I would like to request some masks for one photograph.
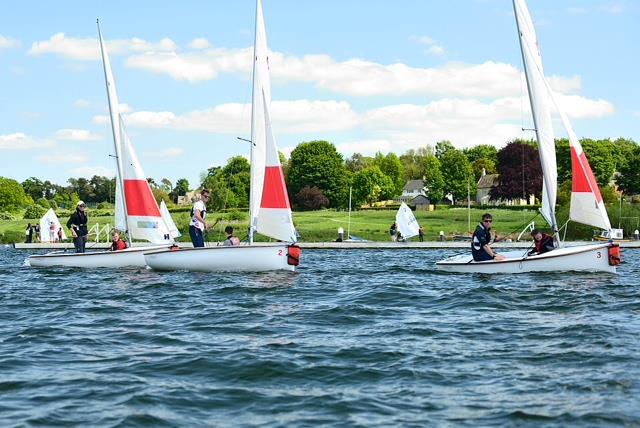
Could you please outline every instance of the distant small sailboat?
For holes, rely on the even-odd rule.
[[[299,263],[300,247],[295,245],[297,238],[293,224],[291,210],[270,116],[271,93],[266,32],[263,18],[261,0],[257,0],[255,30],[251,135],[251,153],[250,206],[249,210],[250,224],[248,245],[175,249],[144,252],[147,266],[159,270],[181,270],[217,272],[222,271],[263,271],[284,270],[293,271]],[[278,243],[253,244],[254,233],[259,233],[282,242]]]
[[[420,227],[410,207],[406,205],[406,203],[402,202],[396,214],[396,221],[397,231],[400,233],[401,239],[406,240],[405,241],[419,234],[419,229]]]
[[[117,168],[115,200],[115,229],[128,232],[129,248],[119,251],[101,251],[81,253],[53,252],[47,254],[30,256],[26,261],[30,266],[37,267],[63,266],[88,268],[99,267],[146,267],[143,251],[151,248],[156,249],[169,248],[174,242],[171,231],[167,225],[167,219],[163,217],[152,193],[136,154],[126,132],[119,108],[115,85],[109,60],[98,23],[98,33],[103,62]],[[131,239],[140,239],[159,245],[132,248]]]
[[[451,272],[488,273],[507,273],[565,271],[598,271],[615,273],[620,260],[619,246],[612,242],[563,247],[559,238],[555,210],[557,187],[557,169],[555,153],[555,144],[549,104],[555,101],[552,91],[544,75],[539,47],[532,20],[524,0],[512,0],[515,14],[524,66],[543,174],[542,206],[540,210],[543,217],[552,228],[558,248],[549,252],[531,256],[525,251],[500,252],[506,259],[475,262],[469,254],[453,257],[436,263],[436,267],[440,270]],[[570,220],[611,231],[611,225],[597,184],[584,152],[566,116],[556,103],[556,107],[569,136],[572,165],[572,184]]]

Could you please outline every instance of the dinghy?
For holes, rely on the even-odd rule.
[[[223,246],[164,250],[145,252],[145,259],[148,266],[158,270],[181,270],[217,272],[224,271],[263,271],[284,270],[293,271],[299,262],[300,249],[295,243],[297,238],[293,224],[291,210],[270,117],[271,94],[266,33],[262,12],[261,0],[257,0],[256,7],[251,136],[250,224],[248,244],[237,246]],[[283,242],[256,245],[253,240],[255,232]]]
[[[419,234],[419,229],[420,227],[410,207],[405,204],[407,203],[402,202],[397,212],[395,221],[397,226],[397,230],[400,234],[403,241],[405,241]]]
[[[130,266],[145,267],[144,250],[169,248],[174,242],[172,235],[151,191],[142,168],[124,127],[124,123],[120,114],[115,86],[110,64],[98,23],[98,32],[103,62],[117,169],[115,201],[115,229],[126,232],[130,247],[121,251],[100,251],[77,254],[76,253],[54,252],[42,255],[33,255],[28,258],[26,264],[35,267],[63,266],[88,268],[97,267],[109,267],[114,268]],[[131,239],[144,240],[157,245],[132,248]]]
[[[619,246],[612,242],[564,247],[559,237],[555,213],[555,208],[557,189],[557,166],[555,156],[555,145],[549,103],[554,103],[569,137],[572,165],[572,184],[570,220],[597,227],[610,232],[611,227],[601,194],[587,159],[567,117],[555,102],[553,93],[543,73],[542,61],[532,20],[524,0],[512,0],[515,14],[533,118],[543,174],[543,182],[541,214],[553,230],[557,248],[547,253],[530,256],[526,250],[501,253],[506,260],[492,260],[477,262],[468,254],[453,257],[436,263],[437,269],[450,272],[505,273],[567,271],[594,271],[615,273],[620,260]]]

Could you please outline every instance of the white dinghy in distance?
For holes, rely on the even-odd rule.
[[[511,273],[567,271],[591,271],[615,273],[620,260],[619,246],[611,242],[564,247],[559,239],[555,210],[557,187],[557,170],[554,137],[549,106],[550,101],[554,103],[569,137],[572,163],[572,187],[570,220],[598,227],[610,232],[611,226],[597,183],[581,146],[565,114],[554,101],[553,93],[545,78],[542,66],[542,61],[532,20],[524,0],[513,0],[514,8],[533,119],[535,127],[543,173],[543,182],[541,214],[553,230],[557,248],[550,252],[538,255],[529,255],[527,251],[513,251],[499,254],[504,256],[505,260],[474,261],[470,254],[453,257],[436,263],[436,267],[442,271],[466,273]]]
[[[419,229],[420,227],[410,207],[406,205],[403,201],[400,206],[396,215],[396,223],[397,229],[400,233],[403,239],[407,240],[419,234]]]
[[[176,249],[145,252],[145,259],[148,266],[158,270],[181,270],[219,272],[228,271],[245,271],[250,272],[284,270],[292,272],[299,263],[300,249],[295,245],[296,235],[293,224],[291,210],[270,117],[271,94],[266,33],[262,11],[261,1],[257,0],[256,7],[251,136],[251,145],[250,218],[249,245]],[[271,244],[253,244],[253,237],[255,232],[283,242]]]
[[[115,229],[128,232],[129,248],[119,251],[98,251],[78,254],[74,253],[54,252],[43,255],[32,255],[27,260],[27,264],[34,267],[44,267],[61,266],[87,268],[102,267],[116,268],[123,267],[145,267],[144,250],[167,248],[174,244],[174,240],[154,198],[139,161],[125,130],[119,110],[118,101],[110,64],[98,23],[98,32],[103,62],[117,168],[115,203]],[[131,239],[144,240],[157,245],[144,247],[132,247]]]

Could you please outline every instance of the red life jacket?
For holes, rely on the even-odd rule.
[[[111,251],[118,251],[123,250],[127,248],[126,243],[120,239],[118,241],[112,242],[111,249]]]

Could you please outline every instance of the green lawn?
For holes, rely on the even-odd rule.
[[[299,233],[301,241],[310,242],[331,241],[336,239],[338,227],[343,227],[346,235],[348,229],[351,234],[367,240],[384,241],[389,239],[388,233],[389,227],[395,219],[395,211],[388,210],[374,211],[354,211],[351,215],[351,221],[349,229],[349,215],[347,211],[322,210],[309,212],[293,212],[294,222]],[[439,208],[433,212],[420,211],[414,212],[418,221],[425,229],[425,240],[437,240],[439,231],[443,231],[449,240],[453,234],[463,234],[469,231],[466,208]],[[535,214],[535,210],[519,211],[494,209],[490,211],[494,218],[494,229],[501,235],[512,232],[516,235]],[[230,220],[232,215],[212,212],[207,215],[210,224],[214,224],[216,219],[220,219],[207,235],[207,240],[216,241],[224,239],[223,228],[228,225],[233,226],[238,236],[244,239],[248,225],[248,214],[242,213],[241,220]],[[24,229],[29,221],[34,224],[37,220],[1,220],[0,225],[0,239],[4,242],[24,242]],[[179,240],[189,242],[188,231],[189,212],[180,212],[171,214],[183,235]],[[93,217],[89,209],[89,228],[98,222],[101,228],[107,224],[114,224],[111,216]],[[471,229],[473,229],[486,209],[471,209]],[[67,218],[61,218],[61,223],[65,223]],[[540,216],[536,221],[541,222]]]
[[[518,210],[491,208],[471,208],[470,228],[468,222],[468,210],[463,207],[450,208],[438,206],[436,210],[431,212],[419,211],[414,212],[419,224],[423,226],[426,240],[436,241],[441,230],[449,241],[456,234],[465,234],[475,228],[483,213],[490,212],[494,218],[493,228],[499,236],[515,238],[524,227],[533,219],[541,229],[548,231],[546,224],[538,214],[536,209]],[[349,229],[349,215],[347,211],[321,210],[309,212],[293,212],[293,218],[302,242],[323,242],[336,240],[338,227],[342,227],[345,232],[367,240],[380,241],[389,240],[388,231],[391,224],[395,219],[396,210],[374,210],[352,211]],[[216,224],[205,238],[210,241],[220,241],[224,239],[223,228],[228,225],[233,226],[236,233],[241,239],[245,237],[248,224],[248,213],[221,213],[211,212],[206,216],[210,225]],[[0,241],[5,243],[24,242],[24,231],[28,221],[35,224],[36,220],[0,220]],[[622,209],[623,226],[626,234],[630,234],[637,227],[640,214],[640,206],[630,205]],[[594,228],[569,222],[566,239],[590,239]],[[179,241],[189,241],[188,231],[189,213],[184,211],[172,213],[173,218],[183,235]],[[114,224],[111,216],[94,217],[89,209],[89,226],[99,223],[101,227],[107,224]],[[616,206],[608,207],[612,225],[617,228],[619,211]],[[562,206],[558,211],[558,221],[561,226],[568,216],[568,209]],[[67,217],[60,219],[62,224],[66,223]],[[256,240],[268,240],[259,235]]]

